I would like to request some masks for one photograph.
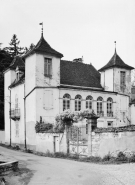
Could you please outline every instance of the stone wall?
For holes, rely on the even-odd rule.
[[[98,156],[102,157],[108,154],[109,153],[115,156],[119,152],[121,151],[125,153],[130,153],[128,154],[135,152],[135,131],[128,131],[126,132],[120,132],[114,133],[116,132],[97,133],[93,132],[92,135],[92,155],[94,156]]]

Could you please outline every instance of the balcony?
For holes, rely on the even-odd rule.
[[[107,112],[107,117],[113,117],[113,112]]]
[[[99,111],[101,112],[97,112],[97,116],[102,117],[104,117],[104,111]]]
[[[13,119],[15,121],[20,119],[20,109],[11,109],[10,115],[11,119]]]

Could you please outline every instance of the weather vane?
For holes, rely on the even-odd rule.
[[[115,45],[115,54],[116,52],[116,41],[114,41]]]
[[[42,25],[41,32],[42,37],[43,35],[43,22],[38,24],[41,25]]]

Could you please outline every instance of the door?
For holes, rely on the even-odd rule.
[[[59,152],[59,137],[58,136],[54,136],[54,152]]]

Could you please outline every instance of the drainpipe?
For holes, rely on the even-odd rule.
[[[25,90],[25,81],[24,83],[24,140],[25,150],[27,150],[26,136],[26,103]]]
[[[10,118],[10,147],[11,145],[11,89],[9,88],[7,89],[10,91],[10,95],[9,106]]]

